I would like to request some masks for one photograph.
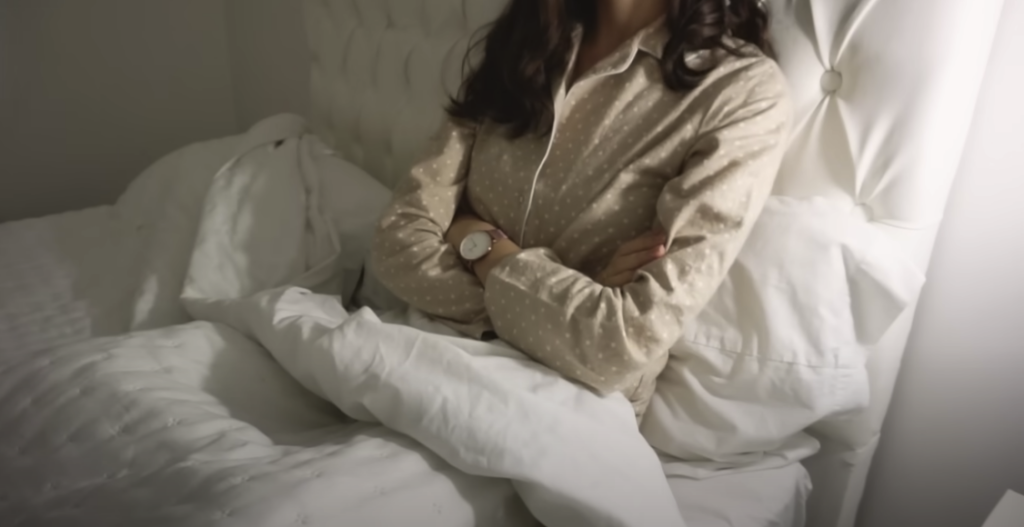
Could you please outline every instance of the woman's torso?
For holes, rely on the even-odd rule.
[[[717,100],[742,79],[744,66],[764,57],[741,58],[723,54],[715,58],[721,62],[699,87],[686,93],[673,92],[664,85],[658,59],[668,33],[661,25],[645,30],[586,73],[568,90],[561,84],[555,90],[555,124],[552,131],[541,138],[533,134],[510,140],[496,124],[483,124],[478,130],[471,156],[467,189],[470,206],[485,220],[497,225],[523,248],[548,247],[555,251],[565,265],[591,275],[600,270],[620,245],[654,227],[659,197],[666,183],[682,173],[688,154]]]

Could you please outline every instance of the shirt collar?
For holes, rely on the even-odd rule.
[[[665,22],[667,17],[663,16],[655,22],[641,30],[636,37],[636,41],[639,49],[660,60],[662,58],[664,49],[670,37],[670,34]]]
[[[601,68],[583,75],[586,77],[606,75],[612,72],[625,70],[633,63],[640,49],[659,60],[662,56],[665,43],[670,39],[664,16],[641,30],[628,41],[622,44],[619,49],[601,61]],[[575,65],[583,35],[583,25],[576,25],[572,33],[573,43],[572,57],[569,62],[567,71],[571,71]],[[555,100],[558,100],[558,94],[564,87],[566,77],[564,73],[562,82],[555,85]]]

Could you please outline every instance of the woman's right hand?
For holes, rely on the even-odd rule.
[[[637,271],[644,266],[664,256],[666,252],[667,235],[663,232],[652,231],[622,245],[615,254],[604,270],[595,277],[595,281],[607,287],[620,287],[632,282]]]

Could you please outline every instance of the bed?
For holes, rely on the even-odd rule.
[[[345,518],[350,525],[529,525],[533,520],[516,487],[501,479],[467,474],[431,449],[384,424],[354,421],[298,383],[258,341],[195,317],[176,301],[189,274],[191,248],[202,235],[204,196],[226,163],[299,125],[284,119],[238,136],[194,145],[153,165],[115,205],[0,226],[0,352],[0,468],[0,516],[10,525],[319,525]],[[836,412],[807,428],[816,454],[739,471],[665,470],[680,514],[688,526],[851,526],[912,320],[916,296],[963,144],[1002,2],[938,3],[923,13],[913,1],[772,1],[780,63],[791,83],[798,125],[774,194],[782,198],[813,199],[874,236],[875,250],[896,251],[916,269],[888,275],[907,287],[872,291],[878,281],[847,291],[858,334],[849,340],[870,385],[870,400],[852,411]],[[304,5],[311,61],[312,104],[309,126],[328,148],[389,187],[405,172],[440,118],[439,101],[457,86],[462,55],[471,32],[495,16],[502,1],[401,1],[305,0]],[[915,33],[911,39],[903,29],[912,19]]]

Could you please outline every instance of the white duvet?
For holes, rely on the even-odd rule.
[[[341,251],[320,191],[325,176],[310,161],[320,142],[287,126],[286,138],[248,150],[216,175],[206,197],[185,280],[182,305],[198,322],[112,338],[89,341],[43,353],[10,353],[0,358],[0,472],[0,518],[11,524],[38,525],[529,525],[538,519],[548,526],[682,526],[683,522],[656,455],[637,430],[630,405],[619,395],[603,398],[562,378],[506,346],[460,339],[420,318],[417,327],[386,323],[370,310],[346,314],[337,298],[312,291],[335,291],[337,261]]]
[[[217,170],[247,145],[260,142],[280,131],[282,123],[272,119],[269,129],[257,126],[252,133],[195,143],[164,156],[140,174],[115,204],[0,224],[0,353],[45,349],[93,337],[123,334],[134,329],[148,329],[188,320],[178,301],[206,191]]]

